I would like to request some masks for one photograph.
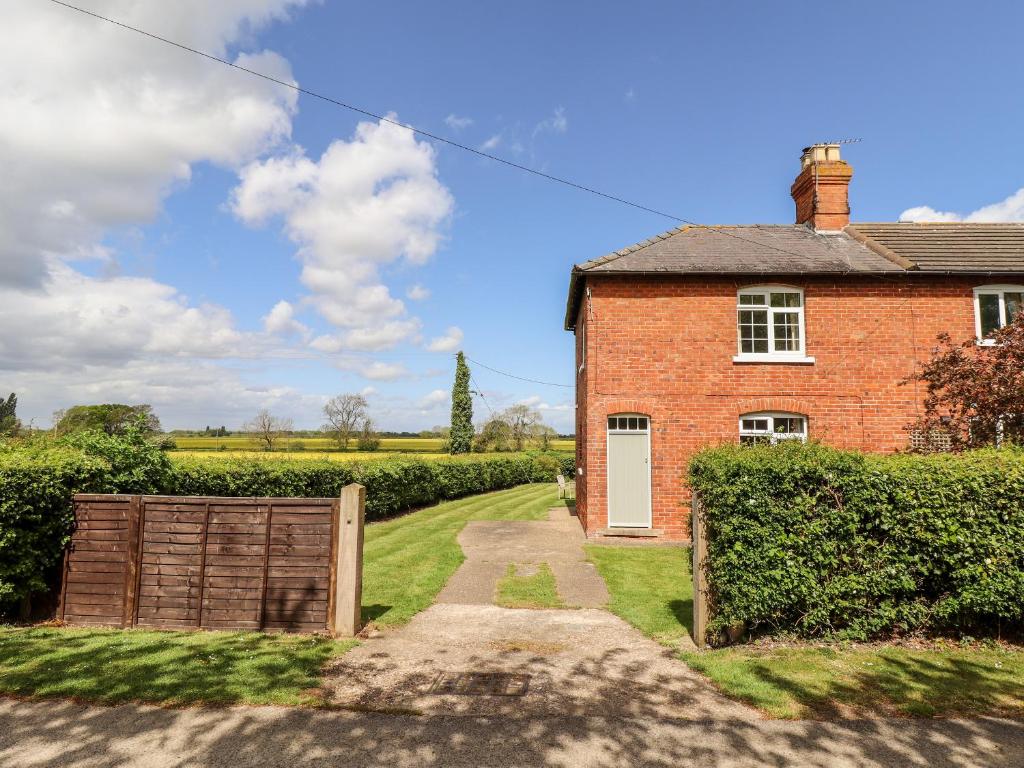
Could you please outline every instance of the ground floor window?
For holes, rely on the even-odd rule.
[[[807,417],[802,415],[787,413],[754,413],[741,416],[739,422],[739,432],[741,444],[774,444],[784,440],[792,440],[807,441]]]

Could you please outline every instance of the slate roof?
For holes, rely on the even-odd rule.
[[[607,255],[577,265],[576,269],[583,272],[611,273],[628,272],[777,274],[871,272],[904,271],[901,267],[843,233],[819,233],[803,225],[751,225],[747,226],[683,226]]]
[[[859,223],[848,226],[845,231],[855,237],[862,236],[879,248],[888,250],[908,260],[916,270],[927,272],[1024,273],[1024,224],[999,223]]]
[[[682,226],[623,249],[573,266],[564,327],[572,330],[585,276],[624,274],[726,274],[758,276],[778,275],[921,274],[1003,274],[1024,273],[1024,224],[936,223],[870,223],[849,225],[841,232],[818,232],[804,225]]]

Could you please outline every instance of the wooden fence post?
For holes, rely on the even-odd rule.
[[[127,550],[125,564],[123,588],[124,599],[121,627],[126,628],[134,626],[138,599],[138,575],[141,570],[141,547],[142,533],[141,528],[142,506],[142,497],[134,494],[130,499],[128,511],[127,532]]]
[[[707,546],[703,515],[698,493],[695,489],[692,494],[691,519],[692,536],[693,580],[693,619],[694,641],[698,648],[705,648],[707,643],[708,606],[707,597],[707,587],[702,568],[707,552]]]
[[[330,617],[330,628],[335,636],[354,637],[361,628],[361,608],[363,541],[366,490],[363,485],[351,484],[343,487],[340,499],[340,512],[336,534],[334,579],[334,615]]]

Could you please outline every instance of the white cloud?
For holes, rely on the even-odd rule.
[[[939,211],[927,206],[914,207],[906,210],[900,215],[899,220],[911,222],[956,222],[960,221],[980,223],[1003,222],[1024,222],[1024,187],[1003,200],[980,208],[965,215],[955,212]]]
[[[406,378],[410,378],[412,374],[405,366],[399,363],[388,363],[380,361],[375,361],[370,364],[362,367],[360,371],[364,377],[372,380],[383,381],[393,381]]]
[[[474,123],[472,118],[457,115],[452,113],[445,118],[445,123],[452,129],[456,131],[460,131],[468,127]]]
[[[434,338],[427,347],[430,352],[452,352],[458,349],[465,335],[460,328],[456,326],[451,326],[446,331],[444,335]]]
[[[309,334],[309,328],[295,319],[293,305],[283,300],[277,303],[266,316],[262,318],[265,331],[270,334],[297,335],[305,336]]]
[[[409,288],[406,293],[407,297],[411,300],[416,301],[423,301],[430,297],[431,293],[429,289],[417,284]]]
[[[636,99],[636,94],[634,88],[630,86],[627,90],[624,95],[624,101],[627,103],[633,103]]]
[[[491,136],[480,145],[480,149],[486,151],[490,151],[499,147],[503,139],[502,134],[498,133]]]
[[[64,375],[91,362],[114,366],[142,358],[190,357],[219,358],[255,355],[260,340],[236,330],[230,312],[218,306],[189,306],[187,299],[172,287],[146,278],[122,277],[103,279],[88,277],[65,265],[57,262],[39,290],[26,290],[13,286],[0,286],[0,317],[4,330],[0,337],[0,369],[29,370],[38,369]]]
[[[400,260],[419,266],[438,250],[454,199],[436,177],[435,152],[427,142],[419,142],[409,129],[381,121],[359,123],[352,141],[333,141],[318,161],[309,160],[297,147],[286,155],[254,163],[245,168],[231,201],[236,214],[249,224],[260,224],[275,216],[282,216],[285,232],[298,246],[298,256],[303,265],[301,280],[311,293],[307,300],[329,323],[348,331],[344,341],[357,349],[384,349],[417,337],[419,321],[407,318],[405,306],[381,281],[380,268]]]
[[[39,287],[46,278],[48,257],[87,258],[95,255],[99,239],[111,229],[150,221],[159,211],[163,197],[190,178],[192,165],[206,161],[229,167],[240,166],[290,135],[296,93],[236,72],[49,3],[6,3],[4,33],[0,38],[0,70],[6,73],[0,85],[0,163],[5,177],[0,192],[0,282]],[[228,46],[258,26],[302,4],[305,0],[239,0],[213,4],[198,0],[184,0],[172,4],[107,0],[89,3],[95,10],[221,56],[230,56]],[[292,80],[289,63],[271,51],[235,56],[238,63],[284,80]]]
[[[343,346],[352,349],[367,351],[372,351],[390,348],[405,340],[417,340],[421,324],[417,318],[387,322],[375,327],[356,328],[346,333],[343,338]]]
[[[195,305],[172,286],[144,277],[116,276],[118,255],[102,238],[132,230],[160,215],[164,198],[189,182],[195,164],[210,163],[235,170],[290,138],[296,92],[231,70],[49,3],[8,3],[0,43],[0,68],[7,74],[0,84],[0,163],[4,176],[0,197],[0,370],[37,410],[51,403],[121,399],[178,404],[179,413],[199,402],[218,403],[217,411],[248,401],[244,384],[222,365],[207,361],[275,355],[284,350],[265,335],[238,331],[229,310],[213,304]],[[305,0],[233,0],[217,3],[189,0],[169,4],[124,0],[93,0],[88,7],[290,82],[290,64],[271,50],[236,54],[231,49],[249,42],[261,26],[304,4]],[[106,279],[81,272],[81,260],[101,261]],[[274,308],[267,325],[283,327],[287,310]]]
[[[419,407],[425,411],[431,410],[448,402],[449,397],[449,393],[442,389],[435,389],[420,399],[418,403]]]
[[[550,404],[538,395],[533,395],[517,401],[519,404],[534,408],[542,413],[546,417],[551,413],[562,413],[572,409],[572,403],[564,403]]]
[[[547,132],[559,134],[563,134],[567,132],[568,128],[568,120],[565,114],[564,108],[558,106],[550,117],[538,123],[534,129],[534,136]]]

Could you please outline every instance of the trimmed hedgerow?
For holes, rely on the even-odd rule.
[[[1024,630],[1024,450],[985,450],[955,455],[869,455],[795,443],[758,447],[725,446],[700,452],[691,460],[689,483],[698,494],[705,513],[708,553],[705,566],[712,608],[710,630],[716,634],[741,623],[754,633],[793,633],[806,637],[840,637],[859,639],[924,631],[992,632]]]
[[[72,520],[71,498],[75,492],[103,492],[108,490],[109,463],[100,458],[90,457],[72,449],[59,449],[30,454],[0,450],[0,611],[33,593],[46,591],[51,570],[59,561],[69,537]]]
[[[198,496],[276,496],[329,497],[337,495],[345,484],[356,482],[367,488],[366,520],[379,520],[412,508],[472,494],[501,489],[532,482],[548,482],[554,479],[559,463],[557,457],[516,455],[427,459],[392,457],[369,461],[344,462],[302,459],[191,457],[175,459],[169,494]]]
[[[34,592],[43,592],[69,538],[73,521],[72,498],[76,492],[144,493],[201,496],[331,497],[338,495],[344,485],[357,481],[367,487],[367,520],[379,520],[413,508],[455,498],[535,482],[552,482],[561,465],[562,455],[516,454],[423,459],[392,457],[363,462],[272,458],[179,457],[172,460],[134,435],[113,436],[91,433],[79,439],[46,445],[0,446],[0,614],[10,609],[16,601]]]

